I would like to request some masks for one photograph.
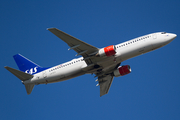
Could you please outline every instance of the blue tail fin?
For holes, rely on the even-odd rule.
[[[48,68],[43,68],[38,65],[30,60],[19,54],[17,54],[13,56],[15,61],[16,61],[16,63],[19,68],[19,70],[20,70],[26,73],[32,74],[32,75],[42,71]]]

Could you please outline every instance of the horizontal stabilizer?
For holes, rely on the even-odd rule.
[[[32,91],[34,87],[34,84],[25,84],[25,87],[28,95],[31,94]]]
[[[6,69],[20,79],[20,80],[25,81],[30,79],[33,78],[33,75],[28,74],[21,71],[17,70],[13,68],[11,68],[7,66],[5,66]]]

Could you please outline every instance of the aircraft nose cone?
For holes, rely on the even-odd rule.
[[[170,36],[170,41],[174,40],[177,36],[176,34],[172,34],[172,33],[168,36]]]
[[[174,38],[173,36],[174,40],[177,36],[176,34],[173,34]]]

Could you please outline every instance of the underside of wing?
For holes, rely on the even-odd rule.
[[[108,93],[112,83],[114,77],[113,73],[114,69],[115,71],[121,63],[117,64],[115,64],[105,71],[100,72],[96,74],[96,77],[98,77],[97,81],[99,82],[100,90],[100,96],[102,96]]]
[[[100,96],[102,96],[108,93],[109,90],[113,80],[114,76],[110,75],[108,75],[101,78],[98,78],[100,89]]]
[[[96,54],[99,49],[93,46],[78,39],[60,30],[56,28],[49,28],[48,30],[58,37],[62,40],[68,44],[68,46],[70,46],[69,50],[73,49],[74,50],[78,53],[77,54],[76,56],[81,55],[83,56],[87,64],[92,64],[91,58],[90,60],[89,58],[95,54]]]

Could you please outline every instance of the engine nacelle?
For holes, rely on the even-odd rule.
[[[120,66],[118,69],[113,72],[115,77],[123,76],[127,74],[131,73],[131,69],[129,65],[123,65],[125,66]]]
[[[116,47],[113,45],[106,47],[99,50],[98,55],[101,56],[111,56],[116,54]]]

